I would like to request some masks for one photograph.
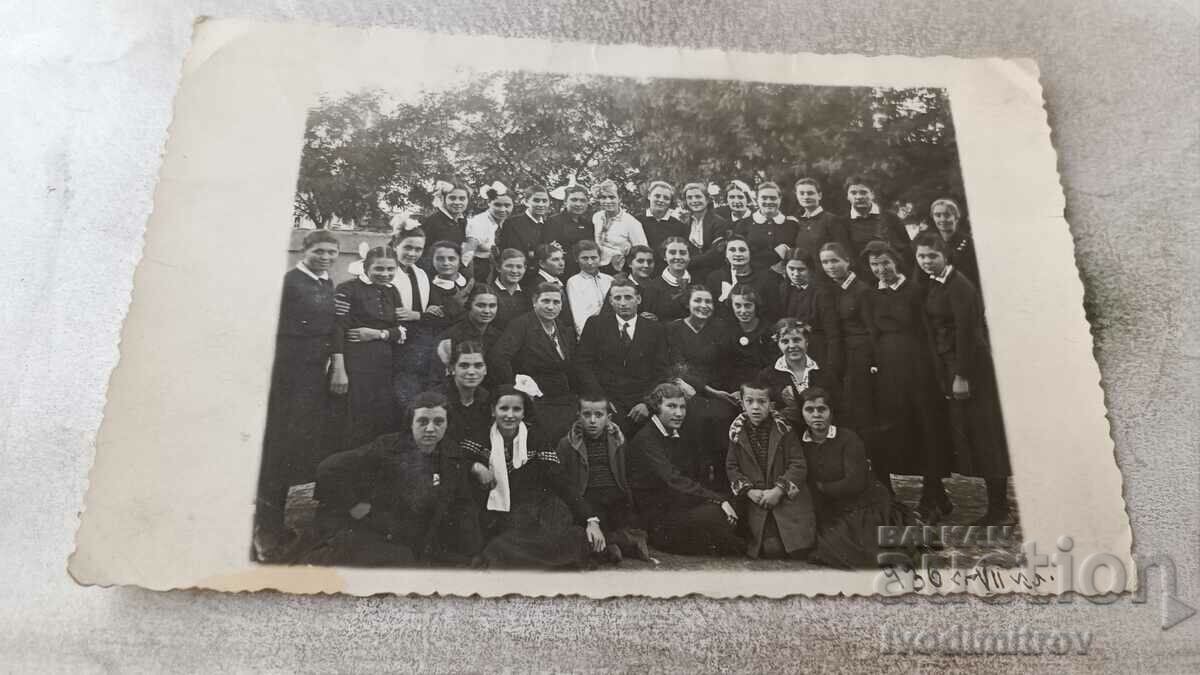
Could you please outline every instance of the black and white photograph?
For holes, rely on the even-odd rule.
[[[632,568],[692,569],[880,569],[880,526],[977,526],[1019,544],[1017,509],[1004,430],[949,94],[943,89],[787,85],[746,81],[586,76],[516,71],[460,71],[449,77],[421,78],[406,91],[370,90],[323,94],[307,115],[292,222],[277,225],[287,253],[255,515],[254,560],[277,564],[561,569]]]
[[[1046,561],[1054,546],[1099,570],[1129,565],[1129,532],[1088,335],[1036,69],[1029,62],[754,54],[218,21],[201,24],[184,75],[104,425],[72,573],[86,581],[317,593],[717,596],[1101,593],[1135,583],[1131,576],[1066,573]],[[247,263],[233,271],[205,251],[236,240]],[[175,268],[205,277],[205,285],[178,284]]]

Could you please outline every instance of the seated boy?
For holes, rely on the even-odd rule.
[[[611,419],[609,401],[604,394],[586,393],[579,397],[579,418],[557,445],[557,452],[563,465],[565,478],[599,516],[601,528],[607,542],[606,555],[611,562],[619,562],[627,555],[643,560],[650,560],[645,531],[637,527],[626,472],[626,444],[621,430]]]
[[[806,484],[806,462],[799,439],[786,420],[772,408],[769,383],[756,380],[739,387],[743,411],[730,426],[726,469],[733,493],[738,497],[737,509],[750,534],[747,555],[754,557],[805,559],[815,542],[815,519],[811,497]]]

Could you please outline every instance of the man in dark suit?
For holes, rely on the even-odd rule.
[[[610,288],[608,298],[612,313],[605,312],[589,318],[582,333],[575,363],[583,391],[605,391],[616,411],[615,420],[627,437],[649,417],[650,412],[642,400],[654,386],[666,378],[668,367],[666,333],[662,324],[638,316],[641,299],[639,288],[628,279],[617,279]]]

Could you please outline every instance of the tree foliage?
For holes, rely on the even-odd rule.
[[[462,88],[426,94],[414,101],[394,103],[381,91],[362,92],[335,99],[323,99],[309,114],[295,204],[296,219],[308,219],[323,228],[336,220],[363,229],[386,229],[389,207],[428,208],[433,180],[457,178],[475,186],[499,180],[512,187],[564,185],[572,175],[585,185],[607,178],[644,187],[649,180],[724,182],[738,177],[754,185],[770,179],[786,186],[800,176],[813,176],[823,183],[826,208],[844,208],[843,179],[860,173],[875,181],[881,200],[903,197],[919,205],[945,193],[961,197],[962,189],[954,131],[944,91],[936,89],[875,89],[863,87],[829,87],[712,80],[635,79],[512,72],[479,75]],[[640,195],[628,195],[632,203],[641,203]]]

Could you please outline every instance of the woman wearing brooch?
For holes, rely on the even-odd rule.
[[[741,384],[753,380],[761,370],[775,362],[780,354],[772,335],[772,324],[760,315],[760,309],[763,305],[762,295],[754,288],[740,283],[730,292],[730,304],[736,324],[727,336],[731,341],[727,364],[722,378],[725,391],[736,392]]]

